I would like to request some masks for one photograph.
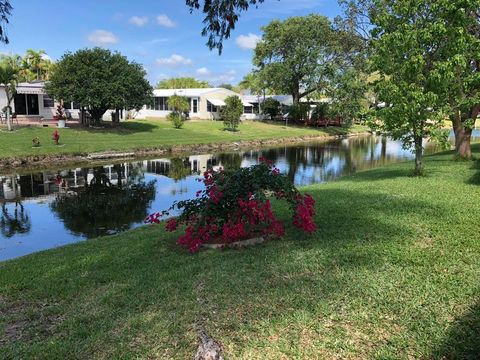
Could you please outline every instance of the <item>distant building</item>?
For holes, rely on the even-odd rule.
[[[254,110],[254,106],[250,103],[242,98],[242,95],[236,93],[230,90],[222,88],[194,88],[190,89],[158,89],[154,90],[154,98],[152,104],[145,107],[137,113],[137,118],[165,118],[171,112],[168,105],[168,98],[175,95],[186,97],[190,105],[189,112],[190,119],[218,119],[220,116],[220,111],[221,107],[225,106],[225,99],[230,96],[239,96],[242,100],[244,107],[244,111],[243,118],[248,119],[255,118]]]

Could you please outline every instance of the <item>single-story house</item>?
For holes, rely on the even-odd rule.
[[[189,111],[189,117],[192,119],[218,119],[220,115],[220,108],[225,105],[225,100],[228,96],[242,96],[230,90],[222,88],[191,88],[189,89],[158,89],[154,90],[154,98],[152,104],[144,106],[136,115],[137,118],[165,118],[171,112],[168,105],[168,98],[175,95],[182,96],[187,98],[190,106]],[[254,118],[254,109],[253,105],[242,99],[244,107],[244,118]]]
[[[22,119],[34,120],[47,119],[53,119],[56,112],[56,108],[59,103],[47,95],[44,89],[45,82],[41,81],[28,83],[29,82],[18,83],[16,87],[16,92],[12,104],[12,113],[16,114],[17,118]],[[64,103],[64,107],[71,114],[73,119],[78,119],[79,115],[80,105],[74,102],[69,103]],[[0,86],[0,112],[7,106],[7,98],[3,86]]]

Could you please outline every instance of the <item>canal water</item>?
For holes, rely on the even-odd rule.
[[[169,208],[174,201],[192,198],[203,185],[196,180],[204,169],[221,167],[233,169],[254,165],[262,156],[270,160],[298,186],[326,182],[362,170],[413,158],[411,152],[403,149],[400,143],[386,138],[370,135],[283,147],[224,153],[195,155],[173,158],[138,160],[108,165],[65,169],[60,171],[38,171],[34,173],[0,175],[0,261],[10,259],[31,253],[103,235],[110,235],[140,226],[148,213]],[[427,144],[426,153],[435,152],[434,144]]]

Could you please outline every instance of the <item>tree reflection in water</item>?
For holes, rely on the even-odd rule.
[[[103,167],[97,167],[93,169],[93,179],[89,182],[85,181],[85,187],[65,194],[58,194],[55,200],[51,203],[50,207],[63,222],[68,229],[76,234],[90,238],[126,230],[130,228],[132,224],[140,222],[147,216],[149,204],[155,199],[155,188],[154,181],[147,183],[140,180],[137,172],[131,171],[127,177],[124,176],[124,169],[122,165],[115,165],[112,170],[117,173],[117,181],[113,182]],[[85,180],[88,173],[86,169]]]
[[[26,212],[22,203],[17,201],[13,210],[13,214],[10,213],[5,203],[2,204],[2,208],[0,216],[0,231],[3,237],[10,238],[18,234],[25,234],[31,231],[31,222],[27,212]]]

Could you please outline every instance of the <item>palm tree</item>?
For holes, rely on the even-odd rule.
[[[37,51],[32,49],[28,49],[24,57],[24,64],[25,68],[29,69],[36,76],[36,80],[42,80],[42,68],[46,60],[43,55],[47,55],[45,51],[41,49]]]
[[[8,131],[12,131],[12,126],[10,114],[11,112],[11,104],[13,100],[16,90],[17,79],[18,73],[18,68],[15,64],[15,58],[7,56],[0,60],[0,84],[3,84],[5,93],[7,99],[6,114],[6,118]]]

